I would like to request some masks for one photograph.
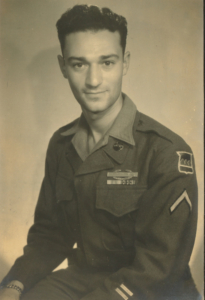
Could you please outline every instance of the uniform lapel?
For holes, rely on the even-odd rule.
[[[97,150],[89,156],[88,157],[80,166],[76,173],[76,175],[81,175],[90,173],[97,172],[108,169],[113,169],[115,165],[113,161],[113,160],[119,164],[119,165],[123,163],[127,155],[127,153],[130,147],[134,147],[132,145],[128,145],[128,144],[122,141],[120,141],[112,137],[109,137],[109,140],[107,145]],[[117,144],[121,146],[121,150],[115,150],[115,145]]]
[[[108,155],[110,157],[116,162],[119,164],[122,164],[124,161],[126,157],[128,151],[130,147],[134,147],[131,145],[130,145],[123,141],[120,141],[112,137],[109,137],[109,139],[108,143],[103,149]],[[116,147],[117,146],[119,147]]]
[[[68,143],[67,141],[65,155],[67,160],[68,160],[69,163],[72,167],[74,171],[75,174],[79,168],[83,163],[82,159],[80,157],[76,151],[71,141],[69,141]]]
[[[80,175],[97,172],[107,169],[112,169],[114,166],[113,162],[111,160],[102,149],[103,148],[100,148],[89,156],[86,159],[83,163],[79,168],[76,173],[76,175]]]

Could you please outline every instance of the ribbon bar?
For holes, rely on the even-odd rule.
[[[107,184],[110,185],[135,185],[135,180],[130,180],[124,179],[126,180],[107,180]]]
[[[107,175],[107,177],[111,177],[115,178],[113,177],[123,178],[127,178],[138,177],[138,172],[108,172]]]

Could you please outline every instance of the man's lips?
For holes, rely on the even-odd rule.
[[[86,91],[84,92],[85,94],[94,95],[101,94],[107,91],[102,91],[94,92]]]

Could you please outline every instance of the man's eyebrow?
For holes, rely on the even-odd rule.
[[[102,54],[101,59],[105,59],[103,60],[108,59],[113,57],[118,58],[120,57],[116,54],[112,54],[108,55],[105,56],[103,55]]]
[[[86,62],[88,60],[84,57],[78,57],[72,56],[68,58],[68,62],[71,62],[73,60],[77,60],[82,62]],[[117,58],[118,60],[119,56],[116,54],[111,54],[107,55],[104,55],[100,56],[100,59],[105,60],[111,58]]]
[[[85,61],[86,61],[86,58],[84,57],[76,57],[72,56],[68,58],[68,62],[73,61],[71,60]]]

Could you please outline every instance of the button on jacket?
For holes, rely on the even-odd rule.
[[[27,289],[48,274],[67,257],[69,261],[83,268],[87,268],[97,272],[109,271],[109,276],[105,280],[103,286],[94,290],[83,298],[83,300],[162,299],[190,299],[182,295],[195,293],[195,289],[188,265],[195,238],[197,218],[197,188],[193,155],[189,146],[177,135],[157,122],[136,110],[134,103],[124,94],[124,104],[113,125],[107,134],[100,140],[90,154],[87,150],[88,126],[83,116],[77,120],[55,132],[49,143],[46,160],[45,174],[35,214],[35,222],[28,233],[28,244],[24,249],[24,255],[19,258],[3,281],[3,284],[13,279],[21,281]],[[72,248],[77,242],[77,249]]]

